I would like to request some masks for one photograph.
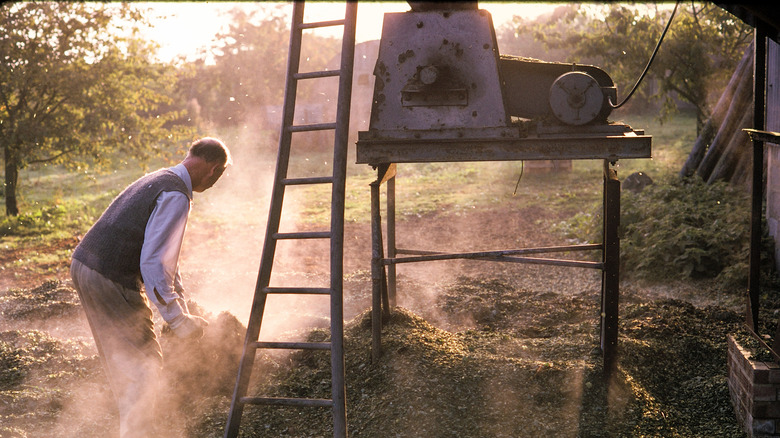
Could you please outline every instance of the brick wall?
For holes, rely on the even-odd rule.
[[[737,418],[750,438],[780,437],[780,366],[772,362],[753,361],[748,359],[750,354],[737,343],[733,337],[728,336],[728,387]]]

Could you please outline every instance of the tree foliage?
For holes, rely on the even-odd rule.
[[[0,144],[4,152],[6,213],[13,216],[19,213],[16,197],[19,170],[33,163],[49,162],[73,167],[98,166],[120,156],[124,159],[131,157],[143,159],[162,153],[190,133],[180,119],[184,115],[175,109],[176,72],[169,65],[152,63],[149,58],[156,48],[140,38],[138,25],[144,23],[141,10],[122,4],[96,4],[76,2],[7,3],[0,8],[0,116]]]
[[[676,111],[679,101],[687,102],[695,108],[700,127],[709,116],[711,108],[725,85],[751,39],[751,28],[712,3],[681,3],[645,81],[632,98],[637,103],[644,104],[653,100],[661,102],[661,119],[669,117]],[[517,19],[516,34],[531,35],[549,50],[568,51],[567,60],[571,62],[592,63],[604,68],[618,85],[620,99],[629,92],[647,64],[671,14],[671,8],[665,8],[609,3],[596,6],[569,5],[561,8],[547,20],[537,23],[530,23]]]
[[[220,126],[228,126],[249,121],[263,121],[268,109],[281,106],[283,102],[289,45],[289,5],[262,5],[256,8],[235,8],[229,12],[230,19],[228,29],[216,37],[211,59],[204,56],[193,64],[194,74],[187,82],[186,87],[200,109],[202,119]],[[322,68],[340,51],[340,40],[305,33],[302,59],[300,71]],[[305,82],[298,87],[298,101],[305,102],[311,97],[312,89]]]
[[[191,96],[197,100],[202,118],[218,125],[230,125],[244,121],[249,113],[271,103],[281,102],[284,85],[284,73],[287,50],[288,31],[283,14],[278,8],[270,9],[264,8],[248,11],[243,8],[236,8],[230,11],[230,22],[228,30],[216,36],[215,47],[212,51],[213,61],[201,59],[194,64],[195,73],[188,82]],[[264,18],[257,22],[259,16]]]
[[[683,9],[670,30],[671,37],[664,48],[663,56],[659,54],[659,75],[663,71],[663,79],[659,81],[661,88],[659,93],[664,99],[664,114],[670,114],[674,107],[672,96],[676,96],[695,105],[697,112],[697,123],[699,128],[710,116],[712,107],[717,100],[752,38],[752,28],[732,16],[721,8],[710,3],[700,4],[691,3],[690,8]]]

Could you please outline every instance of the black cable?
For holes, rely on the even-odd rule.
[[[654,50],[652,55],[647,64],[643,72],[626,98],[620,104],[616,105],[612,102],[611,97],[609,99],[609,103],[612,108],[618,108],[625,104],[632,96],[646,75],[652,63],[660,48],[662,42],[666,34],[670,27],[680,2],[679,0],[675,4],[675,6],[671,14],[668,22]],[[524,166],[524,162],[521,160],[521,171],[517,181],[513,195],[516,195],[523,174]]]
[[[654,50],[652,55],[647,64],[643,72],[626,98],[620,104],[616,105],[612,102],[611,97],[609,97],[609,103],[612,108],[618,108],[625,104],[632,96],[644,78],[648,71],[655,57],[658,52],[662,42],[672,22],[678,6],[679,6],[680,1],[678,0],[675,5],[668,22]]]
[[[524,161],[521,161],[521,169],[520,174],[517,181],[515,189],[513,193],[513,196],[516,195],[518,187],[519,187],[520,181],[523,175],[524,167]]]

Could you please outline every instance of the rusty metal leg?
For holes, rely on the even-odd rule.
[[[371,194],[371,223],[372,245],[372,259],[371,263],[372,279],[372,311],[371,315],[372,325],[372,361],[376,363],[381,355],[381,331],[382,323],[381,306],[382,284],[384,269],[382,265],[382,241],[381,218],[379,205],[380,201],[379,198],[380,180],[370,184]]]
[[[601,314],[601,346],[603,357],[605,373],[611,374],[616,365],[618,333],[619,270],[620,254],[618,231],[620,215],[620,182],[614,169],[609,168],[609,164],[605,161],[604,178],[604,246],[603,257],[604,267],[602,275]]]
[[[387,209],[386,213],[387,217],[387,258],[396,258],[396,252],[395,199],[395,176],[387,180]],[[396,264],[390,264],[387,268],[387,281],[388,303],[390,307],[395,307],[397,303],[396,298]]]
[[[388,293],[388,280],[386,271],[384,266],[380,265],[381,267],[380,273],[381,275],[381,280],[380,284],[381,290],[382,317],[382,324],[390,319],[391,314],[391,310]]]
[[[376,181],[370,184],[371,188],[371,219],[372,243],[372,361],[377,361],[381,355],[381,328],[383,324],[382,317],[389,318],[390,312],[388,293],[387,275],[383,263],[384,259],[380,205],[380,190],[381,184],[394,178],[396,166],[390,163],[378,165],[378,177]],[[387,233],[394,233],[394,228]],[[393,240],[393,252],[395,251]],[[381,311],[384,306],[384,312]]]

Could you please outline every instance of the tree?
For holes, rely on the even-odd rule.
[[[194,63],[194,76],[188,81],[191,97],[196,98],[205,119],[222,126],[244,123],[250,116],[263,112],[265,108],[282,105],[283,101],[289,42],[289,19],[290,5],[261,6],[234,8],[229,12],[230,22],[228,29],[224,33],[217,35],[212,60],[202,59]],[[324,69],[328,61],[339,53],[340,41],[308,33],[304,37],[301,71]],[[303,80],[298,89],[298,99],[305,102],[312,92],[308,83]]]
[[[550,62],[564,62],[569,52],[569,48],[554,48],[544,42],[549,41],[546,35],[557,34],[556,38],[560,38],[561,32],[571,28],[573,24],[573,14],[578,14],[579,6],[575,4],[561,4],[550,13],[542,15],[532,20],[517,15],[513,16],[511,22],[507,22],[496,29],[496,34],[501,54],[525,57]],[[536,31],[542,32],[537,36]]]
[[[711,4],[680,4],[673,23],[646,78],[658,84],[657,88],[640,87],[633,99],[645,100],[652,98],[662,101],[661,119],[671,116],[676,111],[679,101],[689,102],[696,110],[699,129],[709,117],[711,107],[739,61],[745,48],[750,41],[752,32],[749,27],[720,8]],[[616,4],[606,4],[601,6],[572,7],[565,13],[556,14],[544,24],[517,28],[519,33],[532,34],[549,48],[570,50],[568,59],[573,62],[593,62],[609,72],[619,89],[629,91],[645,67],[670,16],[672,10]]]
[[[753,29],[712,3],[697,4],[692,2],[689,8],[683,9],[670,30],[670,37],[659,57],[658,72],[663,72],[663,77],[660,81],[660,94],[664,96],[664,114],[673,113],[675,105],[671,97],[676,96],[694,105],[697,113],[697,127],[700,131],[706,121],[711,115],[711,110],[738,64],[746,48],[752,40]]]
[[[248,115],[267,105],[281,105],[284,88],[284,74],[287,56],[289,30],[280,7],[272,9],[262,7],[258,9],[235,8],[229,12],[230,23],[227,31],[217,36],[208,61],[205,57],[192,63],[193,74],[188,81],[189,95],[197,101],[203,118],[219,126],[228,126],[243,122]]]
[[[47,162],[75,167],[105,164],[118,155],[143,159],[162,153],[189,133],[189,129],[176,121],[182,114],[172,108],[176,77],[172,66],[150,62],[155,47],[139,37],[139,25],[144,23],[141,10],[125,5],[73,2],[8,3],[0,7],[0,142],[4,154],[6,215],[19,214],[16,195],[19,171],[30,164]]]

